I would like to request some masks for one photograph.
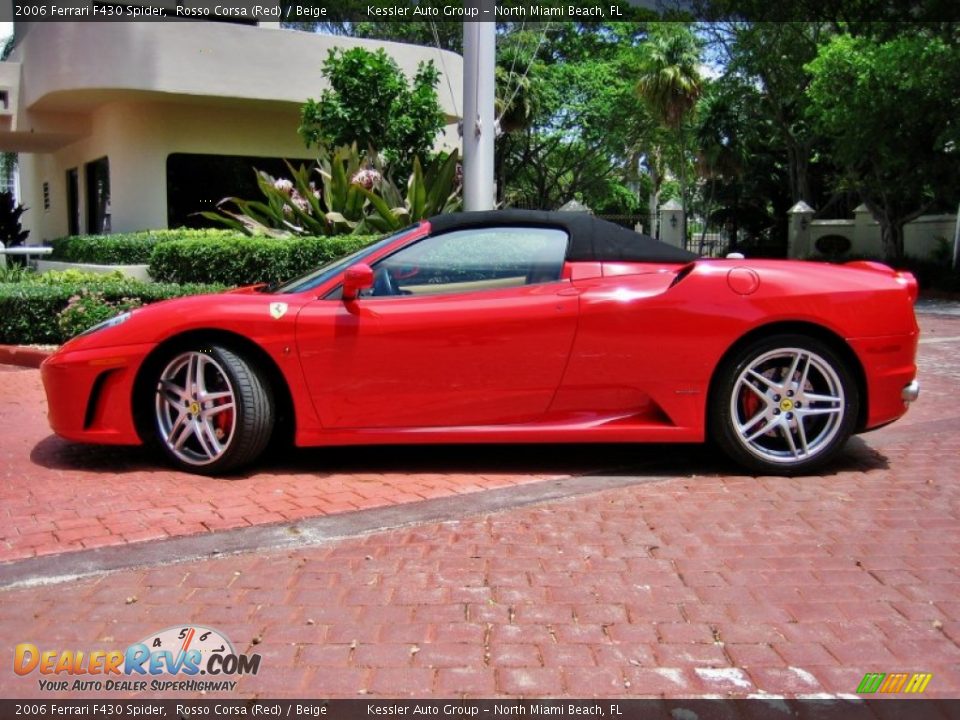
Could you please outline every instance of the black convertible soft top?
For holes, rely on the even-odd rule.
[[[561,228],[567,232],[570,238],[567,255],[568,261],[608,261],[685,263],[698,258],[695,254],[582,212],[558,212],[508,209],[488,211],[454,213],[431,217],[428,221],[434,231],[439,232],[462,229],[505,226],[525,226]]]

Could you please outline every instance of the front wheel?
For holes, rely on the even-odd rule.
[[[213,475],[233,470],[256,459],[269,442],[274,420],[274,401],[269,383],[255,364],[223,346],[212,345],[206,347],[181,350],[160,366],[153,395],[155,436],[159,446],[175,465],[187,471]]]
[[[720,369],[710,408],[711,434],[720,447],[734,460],[754,471],[767,474],[799,474],[819,467],[837,454],[853,432],[859,408],[857,384],[846,364],[830,346],[814,338],[793,334],[768,337],[749,344],[726,361]]]

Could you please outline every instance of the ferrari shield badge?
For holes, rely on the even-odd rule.
[[[279,302],[274,302],[270,304],[269,308],[271,316],[275,319],[280,319],[286,314],[288,307],[287,303]]]

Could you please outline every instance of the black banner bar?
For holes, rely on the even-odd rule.
[[[695,21],[765,21],[782,22],[809,21],[893,23],[954,22],[960,19],[960,4],[953,0],[898,1],[886,0],[825,0],[778,3],[767,0],[498,0],[492,9],[484,12],[467,6],[464,0],[14,0],[10,3],[0,3],[0,21],[49,22],[78,21],[161,21],[206,20],[246,23],[265,22],[408,22],[412,21],[457,22],[490,21],[557,22],[572,21],[581,23],[662,20]]]

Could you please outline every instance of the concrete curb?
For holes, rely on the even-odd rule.
[[[55,351],[14,345],[0,345],[0,364],[5,364],[23,367],[34,368],[38,368],[42,362]]]

